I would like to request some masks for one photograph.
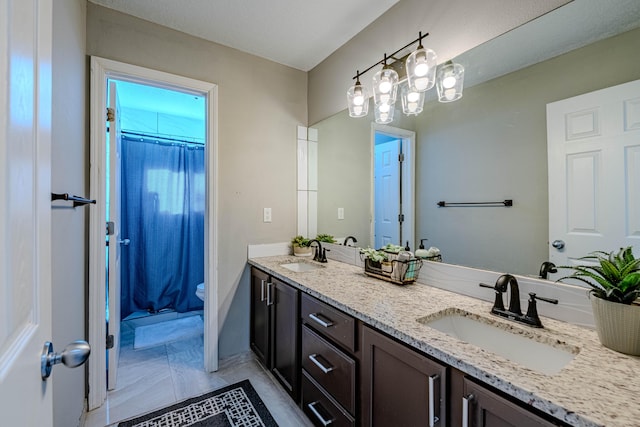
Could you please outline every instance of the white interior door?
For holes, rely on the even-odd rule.
[[[375,189],[374,194],[375,248],[380,248],[390,243],[395,244],[400,244],[400,225],[399,221],[400,209],[400,164],[399,160],[400,148],[400,139],[374,145],[374,171]]]
[[[51,426],[53,422],[52,399],[52,383],[55,373],[45,382],[41,377],[41,353],[45,342],[51,339],[51,164],[51,66],[52,4],[50,0],[33,1],[11,0],[0,0],[0,133],[0,250],[0,424],[8,426]]]
[[[640,80],[547,104],[549,187],[549,259],[557,265],[569,265],[577,263],[576,259],[594,251],[610,252],[626,246],[634,246],[635,256],[640,255]]]
[[[109,155],[109,176],[108,180],[109,186],[108,220],[113,226],[112,234],[108,236],[108,308],[108,334],[113,337],[113,347],[108,350],[108,370],[107,389],[112,390],[116,388],[117,373],[120,345],[120,332],[121,302],[120,298],[121,292],[121,250],[123,245],[128,245],[128,239],[123,239],[121,235],[120,201],[121,195],[121,147],[120,106],[117,94],[117,86],[115,81],[109,81],[109,110],[115,112],[113,119],[109,121],[108,143]]]

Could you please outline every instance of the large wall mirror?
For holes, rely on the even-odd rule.
[[[413,250],[424,237],[426,246],[437,246],[441,251],[444,262],[495,271],[537,276],[541,265],[549,256],[549,234],[548,187],[555,184],[547,180],[547,144],[546,105],[552,102],[630,81],[640,79],[637,53],[640,49],[640,7],[632,2],[619,1],[608,3],[606,12],[592,0],[576,0],[569,4],[461,55],[456,61],[464,65],[472,87],[466,86],[462,100],[445,105],[428,98],[423,112],[415,118],[406,118],[398,110],[392,126],[415,132],[415,234],[409,239]],[[349,118],[347,111],[343,111],[310,127],[318,129],[318,231],[336,236],[356,236],[360,247],[375,246],[371,240],[372,214],[372,115],[359,119]],[[438,207],[437,202],[499,201],[513,199],[513,207]],[[514,59],[504,55],[516,55],[518,64],[506,74],[499,70],[501,62]],[[586,32],[576,31],[576,27],[588,24]],[[566,14],[575,10],[581,13],[575,18]],[[338,208],[344,209],[342,220],[336,214]],[[564,42],[564,46],[555,46],[555,40]]]

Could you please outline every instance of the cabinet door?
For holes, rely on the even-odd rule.
[[[265,366],[269,367],[270,360],[269,355],[269,310],[266,299],[267,285],[269,278],[267,274],[257,269],[251,268],[251,303],[250,326],[250,346],[258,358]]]
[[[362,335],[362,370],[361,374],[362,390],[362,426],[447,426],[445,401],[446,367],[383,335],[365,326]]]
[[[299,315],[298,290],[274,278],[271,278],[270,302],[271,314],[272,354],[272,372],[292,397],[297,401],[300,366],[299,333],[298,321]]]
[[[495,393],[465,378],[464,383],[465,394],[463,398],[463,416],[462,425],[470,427],[545,427],[557,425],[563,425],[551,423]]]

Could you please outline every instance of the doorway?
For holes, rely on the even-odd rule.
[[[415,171],[415,132],[384,125],[374,124],[372,126],[372,148],[373,158],[372,177],[373,187],[372,208],[373,216],[371,241],[377,249],[389,244],[408,246],[415,249],[415,238],[414,234],[415,226],[414,212],[415,188],[414,183]]]
[[[108,83],[115,81],[149,86],[201,98],[204,102],[205,117],[204,136],[204,198],[202,202],[204,221],[204,263],[203,267],[204,297],[203,311],[204,317],[204,367],[209,372],[217,370],[218,364],[217,335],[218,331],[217,310],[217,200],[217,85],[92,56],[91,63],[91,174],[90,178],[92,197],[97,200],[97,206],[90,214],[90,241],[89,338],[94,349],[89,370],[89,410],[99,407],[106,400],[107,380],[106,375],[108,362],[111,369],[118,364],[108,360],[107,348],[111,341],[117,344],[119,336],[118,327],[110,327],[107,334],[106,317],[107,273],[112,267],[111,259],[118,259],[114,247],[121,249],[127,237],[119,233],[116,225],[112,239],[119,244],[109,246],[109,251],[114,255],[108,259],[105,255],[105,231],[110,232],[107,222],[107,199],[111,213],[118,212],[112,205],[121,198],[113,197],[110,201],[107,193],[112,191],[107,182],[116,187],[108,166],[122,163],[112,160],[115,154],[111,151],[107,157],[107,145],[111,145],[110,137],[117,132],[107,128],[104,112],[109,108],[118,109],[113,98],[108,97]],[[109,280],[121,277],[116,273],[109,276]],[[119,301],[119,296],[114,297],[113,291],[109,299]],[[111,326],[116,325],[112,317]]]
[[[202,337],[204,300],[204,212],[205,202],[204,158],[206,143],[206,110],[204,97],[171,89],[108,78],[108,99],[115,110],[108,120],[106,183],[106,216],[110,229],[107,238],[107,336],[113,336],[113,347],[107,350],[107,389],[112,390],[117,387],[117,377],[125,349],[140,358],[143,353],[137,351],[190,337]],[[125,378],[124,383],[130,383],[133,378]],[[118,155],[110,156],[112,149]],[[137,375],[133,370],[128,376]],[[169,345],[168,350],[176,348]]]

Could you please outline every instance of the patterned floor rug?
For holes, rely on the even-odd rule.
[[[251,384],[248,379],[214,391],[170,406],[136,418],[118,423],[118,427],[250,427],[277,427],[277,424]]]

